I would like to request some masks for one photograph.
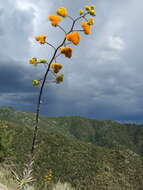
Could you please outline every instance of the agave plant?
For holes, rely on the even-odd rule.
[[[32,173],[33,169],[32,168],[34,161],[32,161],[34,160],[30,161],[30,163],[26,165],[25,169],[24,169],[22,177],[18,176],[18,174],[14,171],[12,169],[12,172],[16,179],[18,184],[17,187],[18,190],[28,190],[30,189],[29,184],[34,181],[35,181],[33,177],[32,178]]]

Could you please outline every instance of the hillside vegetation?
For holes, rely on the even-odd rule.
[[[142,156],[143,152],[142,148],[143,142],[143,126],[131,124],[122,124],[111,121],[101,121],[79,117],[46,117],[40,116],[40,128],[38,136],[38,143],[36,149],[36,153],[34,167],[34,178],[38,180],[36,186],[40,189],[45,186],[43,178],[51,168],[54,174],[52,180],[55,184],[59,180],[62,182],[68,182],[79,189],[83,189],[92,190],[96,189],[103,190],[116,190],[120,189],[131,190],[142,189],[143,185],[143,165]],[[34,123],[34,115],[33,113],[18,111],[13,108],[5,107],[0,107],[0,162],[6,165],[10,165],[15,168],[17,173],[20,174],[24,167],[24,165],[28,159],[28,155],[30,150]]]

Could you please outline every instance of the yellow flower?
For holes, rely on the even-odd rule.
[[[96,16],[96,11],[94,10],[95,8],[95,6],[93,5],[89,6],[85,6],[85,8],[90,15],[95,16]]]
[[[57,73],[62,69],[62,64],[56,63],[57,62],[53,63],[49,66],[53,69],[53,70],[56,74]]]
[[[33,58],[29,60],[29,64],[37,65],[37,63],[38,63],[36,58]]]
[[[83,29],[85,34],[90,34],[91,33],[90,29],[91,31],[91,24],[90,26],[87,22],[83,22],[81,25]]]
[[[66,8],[62,7],[57,10],[57,14],[63,17],[66,17],[68,15],[67,10]]]
[[[96,11],[94,10],[90,10],[89,13],[90,15],[95,16],[96,16]]]
[[[38,61],[41,63],[47,63],[47,60],[43,58],[42,58]]]
[[[65,57],[71,58],[72,54],[72,48],[70,47],[61,47],[60,49],[61,53],[65,55]]]
[[[55,26],[55,28],[62,19],[60,16],[55,15],[51,15],[48,17],[51,22],[52,26]]]
[[[87,23],[89,25],[94,25],[94,18],[90,18]]]
[[[32,82],[33,86],[36,86],[40,84],[39,80],[33,80]]]
[[[93,11],[96,7],[95,5],[91,5],[90,7]]]
[[[46,37],[48,36],[44,35],[38,35],[40,36],[36,36],[35,38],[38,42],[39,41],[40,44],[45,44],[46,42]]]
[[[79,44],[80,42],[80,34],[77,32],[73,32],[68,34],[67,33],[66,38],[69,42],[70,41],[75,45]]]
[[[53,173],[51,169],[50,169],[47,174],[48,175],[44,176],[44,181],[47,183],[51,182],[53,177]]]
[[[79,15],[83,15],[84,13],[84,12],[81,8],[79,11]]]
[[[55,78],[57,79],[55,79],[57,83],[63,82],[64,80],[64,75],[62,74],[57,77]]]
[[[91,10],[91,7],[89,6],[85,6],[85,8],[87,11]]]

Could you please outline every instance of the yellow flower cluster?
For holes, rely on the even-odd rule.
[[[96,16],[96,13],[95,8],[97,8],[93,5],[89,6],[85,6],[85,9],[90,15],[95,16]]]
[[[35,38],[38,42],[39,41],[40,44],[45,44],[46,42],[46,40],[47,36],[45,35],[38,35],[40,36],[36,36]]]
[[[88,25],[94,25],[94,18],[90,18],[87,22]]]
[[[37,58],[32,58],[29,60],[29,64],[37,65],[38,61],[37,62]]]
[[[67,10],[66,8],[62,7],[57,10],[57,14],[63,17],[66,17],[68,15]]]
[[[70,47],[61,47],[60,49],[61,53],[65,55],[65,57],[71,58],[72,54],[72,48]]]
[[[56,12],[59,16],[55,15],[56,14],[49,15],[48,19],[51,21],[52,26],[56,27],[57,25],[58,27],[58,23],[63,19],[60,17],[67,17],[68,15],[67,9],[63,7],[59,8]]]
[[[59,83],[64,81],[64,75],[62,74],[57,77],[56,78],[56,82]]]
[[[51,63],[50,67],[53,69],[54,73],[58,73],[62,68],[62,64],[57,63],[55,62],[56,63]]]
[[[63,19],[61,17],[53,14],[48,17],[51,22],[52,26],[56,27],[57,25],[58,27],[58,23]]]
[[[51,182],[53,177],[53,173],[51,169],[50,169],[47,174],[48,175],[44,176],[44,180],[46,183],[50,183]]]
[[[83,22],[81,25],[83,29],[85,34],[90,34],[91,33],[90,29],[91,31],[91,25],[88,24],[88,22]]]
[[[35,66],[37,66],[38,63],[47,63],[47,60],[43,58],[42,58],[38,60],[36,59],[38,58],[32,58],[29,60],[29,64],[31,64]]]
[[[80,34],[77,32],[71,32],[73,33],[66,34],[66,38],[67,40],[72,42],[74,45],[78,45],[80,42]]]

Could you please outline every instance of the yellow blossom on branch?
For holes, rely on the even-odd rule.
[[[96,11],[94,10],[90,10],[89,13],[90,15],[95,16],[96,16]]]
[[[39,80],[33,80],[32,82],[33,86],[38,86],[40,84]]]
[[[92,5],[90,6],[93,11],[96,7],[95,5],[94,5]]]
[[[46,37],[48,36],[44,35],[38,35],[40,36],[36,36],[35,38],[38,42],[39,41],[40,44],[45,44],[46,42]]]
[[[38,61],[37,62],[37,58],[33,58],[29,60],[29,64],[37,65]]]
[[[72,54],[72,48],[70,47],[61,47],[60,49],[61,53],[65,55],[65,57],[71,58]]]
[[[47,63],[47,60],[43,58],[42,58],[38,61],[41,63]]]
[[[93,5],[89,6],[85,6],[85,11],[86,9],[88,13],[93,16],[96,16],[95,6]]]
[[[91,9],[91,7],[89,6],[85,6],[85,10],[90,11]]]
[[[56,63],[57,62],[53,63],[49,66],[53,69],[53,71],[56,73],[58,73],[62,68],[63,67],[62,64]]]
[[[57,10],[57,14],[63,17],[66,17],[68,14],[67,9],[63,7],[62,7]]]
[[[64,75],[62,74],[57,77],[55,78],[57,79],[55,79],[57,83],[63,82],[64,80]]]
[[[87,22],[88,25],[94,25],[94,18],[90,18]]]
[[[51,15],[48,17],[51,22],[52,26],[55,26],[55,28],[62,19],[60,16],[55,15]]]
[[[66,38],[67,40],[72,42],[74,45],[78,45],[80,42],[80,34],[77,32],[71,32],[73,33],[66,34]]]
[[[90,29],[91,31],[91,24],[90,26],[87,22],[83,22],[81,25],[83,29],[85,34],[90,34],[91,33]]]
[[[84,13],[84,12],[81,8],[79,11],[79,15],[83,15]]]

